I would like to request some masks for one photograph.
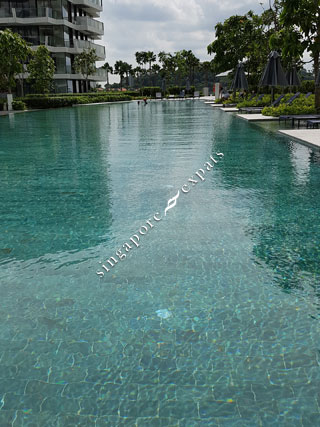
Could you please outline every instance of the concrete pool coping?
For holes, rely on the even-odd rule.
[[[293,129],[291,130],[279,130],[278,132],[282,134],[290,137],[295,139],[298,142],[303,143],[303,144],[311,147],[314,148],[320,149],[320,129]]]
[[[268,116],[264,116],[261,114],[239,114],[236,116],[247,121],[272,121],[279,120],[279,118],[277,117]]]
[[[320,129],[301,129],[283,130],[279,129],[277,132],[281,134],[293,138],[297,142],[301,143],[312,148],[320,149]],[[260,121],[262,122],[273,121],[277,121],[280,119],[277,117],[268,116],[264,116],[261,114],[237,114],[236,116],[241,119],[245,120],[248,122],[256,122]],[[221,111],[232,112],[232,108],[228,109],[220,108]]]
[[[118,104],[129,103],[134,102],[131,100],[129,101],[121,101],[105,102],[94,103],[78,104],[73,104],[72,107],[77,107],[86,106],[97,105],[114,104]]]
[[[228,112],[235,112],[239,111],[239,109],[235,107],[229,107],[223,108],[224,107],[220,108],[221,111]]]

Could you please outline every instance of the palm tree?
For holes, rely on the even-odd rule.
[[[162,64],[162,68],[161,73],[163,78],[172,77],[175,73],[177,66],[175,57],[172,54],[161,51],[158,55],[159,62]]]
[[[189,72],[189,77],[192,84],[194,83],[194,79],[195,67],[197,67],[199,65],[200,61],[193,53],[191,50],[187,51],[186,50],[182,50],[181,52],[181,56],[185,59],[185,62]]]
[[[155,81],[161,69],[160,65],[156,64],[153,64],[152,67],[153,81],[153,85],[155,85]]]
[[[141,52],[137,51],[135,54],[136,61],[139,66],[143,66],[144,62],[144,56],[145,52],[139,51]]]
[[[153,64],[156,60],[156,56],[153,51],[148,51],[144,53],[146,54],[145,57],[145,63],[148,63],[149,65],[149,72],[151,75],[152,62]]]
[[[205,61],[200,64],[201,68],[201,70],[204,74],[205,78],[205,84],[207,88],[209,86],[208,79],[209,72],[213,71],[212,70],[212,63],[209,61]]]
[[[109,87],[109,73],[112,74],[113,74],[113,67],[107,62],[101,67],[106,70],[107,78],[107,87]]]
[[[141,87],[141,80],[143,73],[144,69],[143,71],[142,67],[138,66],[132,69],[132,75],[137,79],[139,88]]]
[[[127,84],[127,88],[129,85],[129,76],[132,72],[132,65],[128,64],[127,62],[123,62],[122,64],[122,68],[126,76]]]
[[[183,54],[181,53],[184,51],[178,51],[180,52],[175,52],[174,58],[173,56],[175,68],[177,72],[176,76],[177,80],[177,85],[180,86],[181,86],[181,80],[187,73],[187,67],[186,60]]]
[[[120,60],[117,60],[114,66],[114,74],[116,74],[120,76],[120,88],[122,92],[123,81],[123,78],[126,73],[126,67],[125,65],[126,63]]]

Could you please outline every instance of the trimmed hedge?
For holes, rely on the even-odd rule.
[[[278,117],[281,115],[287,115],[312,114],[316,114],[315,103],[315,97],[316,96],[312,95],[305,99],[305,95],[301,95],[290,105],[286,105],[282,103],[277,107],[266,107],[262,110],[262,114],[266,116],[271,116]]]
[[[241,102],[237,104],[237,108],[251,107],[255,107],[255,106],[259,107],[263,107],[271,104],[271,95],[265,95],[258,103],[257,101],[259,94],[251,101],[246,100]],[[280,95],[276,94],[275,96],[275,100]]]
[[[186,94],[189,93],[193,94],[195,90],[195,86],[190,86],[190,91],[187,92],[186,87],[187,86],[171,86],[173,87],[168,87],[166,91],[168,94],[175,95],[180,95],[181,91],[184,90]]]
[[[3,111],[4,109],[4,107],[6,103],[7,102],[5,98],[0,98],[0,111]]]
[[[82,97],[87,97],[114,96],[112,97],[117,96],[117,97],[122,96],[132,96],[139,95],[139,91],[128,91],[124,92],[116,91],[110,91],[106,92],[99,92],[77,93],[66,93],[52,94],[29,94],[25,96],[25,98],[44,97],[75,97],[73,96]]]
[[[24,102],[20,100],[14,100],[12,103],[13,110],[26,110],[26,106],[25,102]]]
[[[303,81],[302,82],[300,88],[299,86],[300,91],[306,93],[310,92],[314,93],[315,91],[315,81],[313,80],[305,80]]]
[[[157,92],[161,92],[161,88],[159,87],[144,87],[140,89],[139,94],[141,96],[146,96],[155,97],[155,96]]]
[[[180,95],[181,91],[185,90],[186,95],[188,93],[192,93],[195,91],[195,87],[193,86],[190,87],[190,91],[188,92],[186,91],[186,87],[184,86],[170,86],[172,87],[167,87],[165,93],[168,95]],[[161,92],[164,96],[163,92],[160,87],[144,87],[140,89],[140,95],[142,96],[146,96],[155,97],[157,92]]]
[[[79,96],[74,94],[71,96],[47,96],[49,95],[41,96],[27,96],[24,98],[20,98],[20,101],[22,101],[26,104],[28,108],[42,109],[43,108],[52,108],[69,107],[73,105],[80,104],[107,102],[126,101],[130,101],[132,97],[125,95],[100,95],[94,94],[94,96]]]

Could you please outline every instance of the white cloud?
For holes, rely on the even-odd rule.
[[[207,45],[214,40],[214,28],[217,22],[220,22],[234,14],[243,14],[251,9],[257,12],[262,10],[258,0],[244,0],[236,3],[232,0],[103,0],[104,11],[102,12],[100,20],[104,21],[105,33],[102,41],[96,41],[106,46],[106,61],[113,65],[116,60],[120,59],[135,65],[135,52],[149,50],[157,53],[162,50],[172,52],[184,49],[191,49],[200,60],[208,60],[212,59],[207,53]],[[118,81],[118,77],[114,77],[113,81]]]

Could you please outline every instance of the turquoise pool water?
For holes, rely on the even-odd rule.
[[[0,118],[0,209],[1,221],[0,244],[0,426],[265,426],[316,426],[320,419],[320,218],[320,154],[285,138],[207,106],[200,101],[155,102],[145,106],[133,103],[41,111]],[[149,220],[157,211],[164,217],[140,241],[140,247],[132,250],[101,279],[96,273],[104,262]],[[175,207],[163,215],[168,201],[217,151],[225,155],[188,194],[180,194]]]

